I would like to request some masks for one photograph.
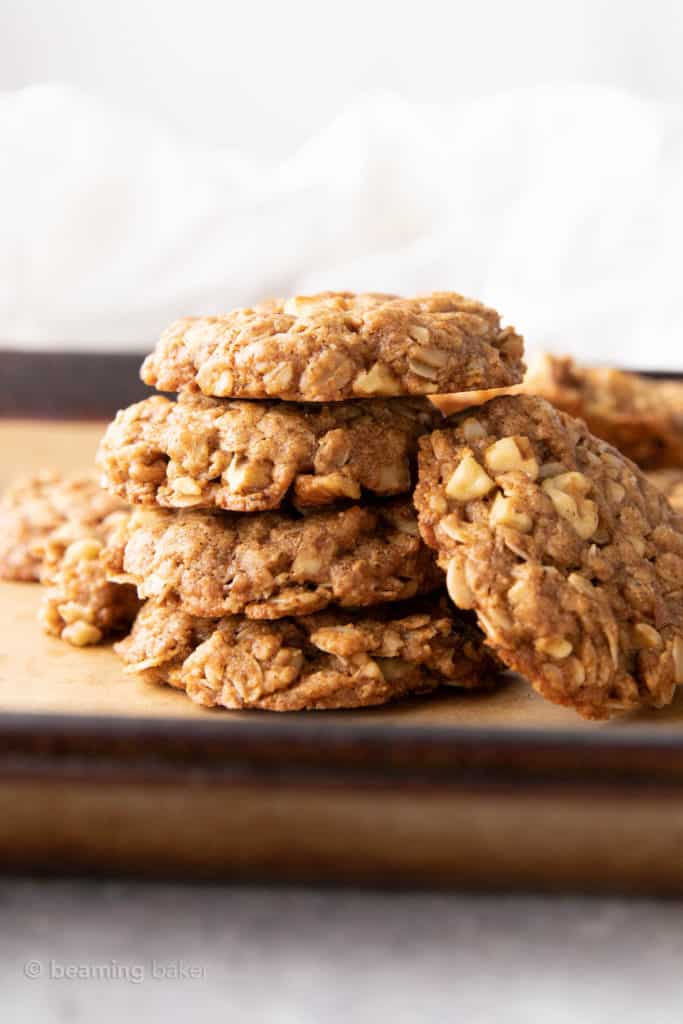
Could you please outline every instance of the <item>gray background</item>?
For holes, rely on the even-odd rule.
[[[578,1024],[679,1023],[683,1012],[683,917],[680,903],[520,896],[251,887],[158,885],[112,882],[6,880],[0,882],[0,987],[3,1019],[11,1023],[97,1021],[101,1024],[127,1019],[203,1020],[262,1021],[303,1024],[364,1022],[461,1021],[470,1024]],[[67,981],[48,977],[69,964],[91,969],[114,962],[114,968],[145,973],[144,981],[110,980]],[[151,959],[162,965],[178,960],[202,970],[202,978],[179,981],[150,978]],[[41,976],[33,981],[23,976],[28,962],[38,963]]]

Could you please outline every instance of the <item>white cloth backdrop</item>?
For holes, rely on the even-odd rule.
[[[493,304],[525,334],[530,348],[568,349],[591,361],[608,360],[631,366],[682,369],[681,250],[683,232],[683,109],[601,86],[532,88],[444,107],[410,104],[388,94],[372,94],[317,131],[294,155],[267,159],[248,156],[235,147],[209,148],[162,132],[155,124],[123,114],[71,88],[41,85],[0,94],[0,347],[147,349],[169,320],[183,313],[214,313],[270,295],[334,288],[413,291],[453,288]]]

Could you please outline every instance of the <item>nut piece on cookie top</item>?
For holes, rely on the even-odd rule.
[[[536,396],[497,397],[485,405],[450,418],[446,427],[420,440],[419,479],[415,499],[422,536],[437,552],[450,595],[457,607],[474,609],[488,641],[506,665],[524,674],[543,697],[573,707],[586,718],[606,718],[615,713],[669,704],[683,677],[683,520],[637,467],[613,447],[591,435],[586,426]]]
[[[164,391],[175,391],[188,384],[209,396],[324,402],[358,398],[422,395],[508,386],[520,382],[524,372],[522,338],[510,327],[503,327],[498,312],[456,293],[440,292],[408,299],[379,293],[324,292],[314,296],[271,301],[252,308],[240,308],[221,316],[183,318],[170,325],[143,364],[141,374],[143,381]]]

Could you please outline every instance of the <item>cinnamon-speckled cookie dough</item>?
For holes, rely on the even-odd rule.
[[[139,614],[130,636],[115,647],[129,669],[152,683],[165,683],[184,690],[193,700],[208,707],[253,708],[280,711],[350,708],[382,704],[410,693],[424,693],[440,685],[470,688],[493,683],[496,668],[483,647],[481,633],[442,600],[432,599],[401,605],[381,606],[365,612],[325,612],[301,618],[289,618],[271,622],[256,622],[237,615],[219,619],[196,619],[181,610],[176,601],[148,601]]]
[[[431,551],[420,540],[415,514],[409,502],[396,500],[371,507],[352,506],[340,511],[313,512],[303,517],[283,512],[258,513],[247,517],[238,513],[173,512],[157,509],[137,508],[131,516],[123,542],[117,537],[109,564],[110,574],[114,580],[136,584],[140,598],[177,596],[188,614],[213,617],[242,612],[250,618],[268,619],[307,614],[333,604],[351,608],[404,599],[437,588],[441,578]]]
[[[683,381],[655,379],[610,368],[581,367],[569,357],[557,357],[543,353],[531,366],[523,385],[524,392],[543,396],[559,408],[585,420],[593,433],[612,444],[643,468],[675,467],[683,465]]]
[[[521,672],[549,700],[575,707],[584,717],[599,718],[645,706],[659,707],[670,702],[676,685],[683,682],[683,521],[638,468],[614,448],[591,435],[583,422],[569,417],[538,397],[502,397],[450,419],[447,426],[420,441],[419,482],[415,497],[423,538],[438,551],[439,565],[446,571],[448,592],[458,607],[474,609],[490,645],[508,666]]]
[[[237,309],[223,316],[183,318],[170,325],[142,366],[142,380],[163,391],[177,391],[184,385],[192,385],[208,396],[242,398],[276,398],[294,401],[327,402],[344,399],[429,394],[508,386],[523,379],[523,339],[510,327],[502,328],[498,312],[455,293],[440,292],[408,299],[377,293],[325,292],[314,296],[272,301],[259,307]]]
[[[103,521],[113,512],[125,508],[124,502],[101,489],[94,471],[65,474],[47,470],[18,478],[4,492],[0,501],[0,578],[18,580],[35,581],[40,580],[44,543],[67,524],[71,530],[70,540],[83,535],[99,535]]]
[[[215,508],[245,512],[277,508],[289,496],[300,507],[325,505],[341,499],[359,500],[363,491],[386,497],[410,490],[418,436],[438,425],[442,417],[426,398],[397,399],[301,406],[275,401],[257,402],[214,399],[183,391],[177,403],[156,395],[119,412],[108,428],[99,449],[98,461],[109,489],[129,502],[178,508]]]

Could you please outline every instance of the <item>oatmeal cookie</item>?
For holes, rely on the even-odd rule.
[[[43,570],[43,582],[48,584],[41,603],[38,619],[46,633],[59,637],[74,646],[86,646],[98,643],[110,634],[122,632],[130,627],[140,606],[135,587],[129,584],[117,584],[107,579],[107,566],[103,557],[104,546],[102,540],[90,537],[74,540],[64,548],[65,539],[63,535],[52,540],[46,553],[47,562]],[[112,527],[114,517],[127,514],[117,513],[108,518]]]
[[[208,707],[247,708],[288,711],[361,707],[381,704],[413,692],[426,692],[440,685],[468,688],[492,684],[496,668],[484,647],[481,633],[443,600],[434,598],[407,605],[380,606],[369,612],[324,612],[304,617],[260,623],[237,615],[217,619],[195,618],[183,611],[175,601],[153,599],[143,606],[130,635],[115,647],[130,671],[141,674],[148,682],[168,684],[185,691],[193,700]]]
[[[314,296],[272,301],[265,306],[237,309],[223,316],[179,319],[167,329],[142,366],[141,379],[162,391],[174,391],[190,383],[208,396],[322,402],[382,396],[420,395],[504,386],[520,382],[524,371],[522,338],[510,327],[502,328],[497,312],[455,293],[439,293],[407,299],[376,293],[325,292]]]
[[[332,603],[345,607],[363,606],[399,600],[436,588],[441,580],[431,552],[420,540],[415,515],[408,501],[394,501],[374,507],[352,506],[341,511],[314,512],[302,517],[292,513],[272,512],[244,516],[238,513],[173,512],[138,507],[131,516],[121,558],[121,545],[118,538],[108,563],[112,579],[137,585],[140,598],[177,596],[188,614],[212,617],[240,613],[259,620],[312,613]]]
[[[656,471],[650,472],[646,474],[647,478],[660,490],[665,494],[675,511],[683,515],[683,469],[663,469]]]
[[[112,512],[125,508],[124,502],[101,489],[94,473],[84,472],[65,475],[55,471],[44,471],[17,479],[7,489],[0,500],[0,578],[31,581],[40,579],[42,560],[42,544],[69,523],[73,530],[72,539],[77,535],[98,533],[103,522]]]
[[[209,398],[183,390],[177,403],[156,395],[121,411],[107,430],[97,453],[105,487],[133,503],[179,508],[213,508],[247,512],[275,509],[290,495],[299,507],[325,505],[340,499],[360,499],[362,490],[386,497],[410,490],[418,436],[438,425],[442,417],[426,398],[398,399],[301,406],[276,401],[258,402]]]
[[[570,358],[543,354],[534,363],[525,378],[523,389],[526,393],[541,395],[562,410],[585,420],[593,433],[612,444],[643,468],[651,469],[683,465],[683,381],[655,379],[610,368],[591,368],[579,366]]]
[[[575,707],[584,717],[599,718],[645,706],[659,707],[672,701],[675,686],[683,681],[683,521],[637,467],[614,448],[588,433],[587,427],[536,396],[498,397],[484,406],[453,417],[448,427],[420,440],[419,481],[415,497],[423,538],[437,550],[452,599],[459,608],[474,609],[488,641],[506,665],[524,674],[541,694],[555,702]]]

